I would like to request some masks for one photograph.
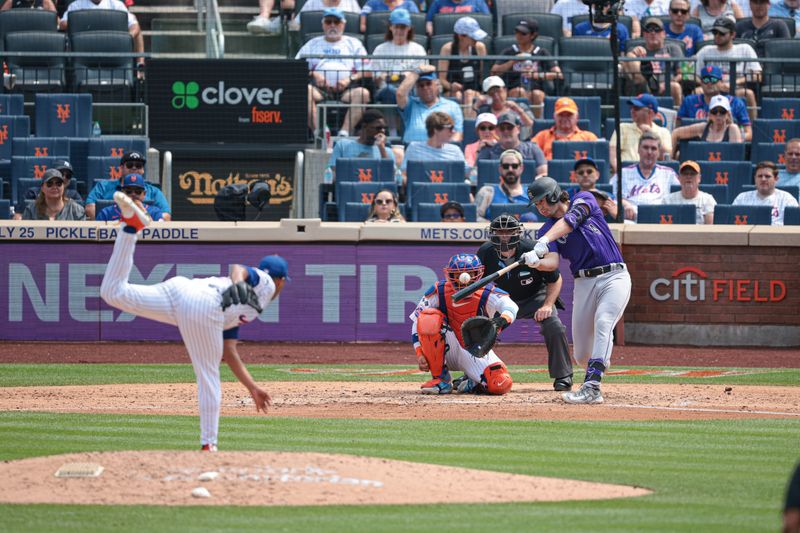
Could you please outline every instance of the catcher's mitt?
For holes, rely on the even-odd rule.
[[[258,297],[252,287],[243,280],[232,285],[222,293],[222,309],[223,311],[232,305],[237,305],[241,304],[248,305],[261,314],[263,309],[260,305]]]
[[[461,330],[463,342],[466,349],[475,357],[484,357],[492,348],[496,341],[498,331],[494,322],[485,316],[476,316],[468,319],[462,323]]]

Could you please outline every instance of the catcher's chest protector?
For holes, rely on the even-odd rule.
[[[452,295],[457,291],[451,283],[444,283],[440,282],[437,288],[439,292],[439,305],[442,312],[446,315],[449,327],[453,329],[461,345],[464,346],[461,330],[462,323],[469,318],[480,315],[486,317],[485,306],[490,290],[484,288],[479,290],[455,304],[452,299]]]
[[[428,308],[421,311],[417,319],[417,333],[422,351],[423,355],[428,363],[431,373],[435,377],[439,377],[442,375],[444,366],[445,340],[442,330],[444,324],[445,318],[442,312],[437,309],[432,308]]]

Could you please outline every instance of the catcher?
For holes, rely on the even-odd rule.
[[[505,365],[492,350],[498,332],[512,323],[516,316],[518,308],[505,292],[490,285],[479,290],[455,305],[451,297],[456,291],[480,279],[483,275],[484,267],[475,254],[457,254],[452,257],[444,271],[446,278],[436,282],[422,298],[410,317],[412,321],[412,341],[415,349],[420,370],[432,372],[432,379],[421,386],[423,394],[449,394],[455,389],[462,393],[485,393],[497,395],[505,394],[512,388],[512,379]],[[465,375],[455,381],[451,379],[450,369],[463,371]]]

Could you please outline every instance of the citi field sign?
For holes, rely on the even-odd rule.
[[[658,278],[652,281],[649,288],[650,296],[657,301],[696,302],[714,301],[776,303],[785,299],[787,295],[787,289],[784,281],[773,279],[768,280],[748,279],[713,278],[701,269],[694,267],[681,267],[673,272],[669,278]]]

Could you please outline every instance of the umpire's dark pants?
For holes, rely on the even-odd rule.
[[[558,317],[556,307],[563,309],[558,301],[550,317],[539,323],[541,333],[544,338],[548,353],[548,366],[550,378],[556,379],[571,376],[573,372],[572,362],[570,358],[568,341],[566,335],[566,328]],[[516,302],[519,308],[517,319],[523,318],[534,319],[535,312],[542,307],[546,297],[546,292],[543,288],[538,294],[521,301]]]

